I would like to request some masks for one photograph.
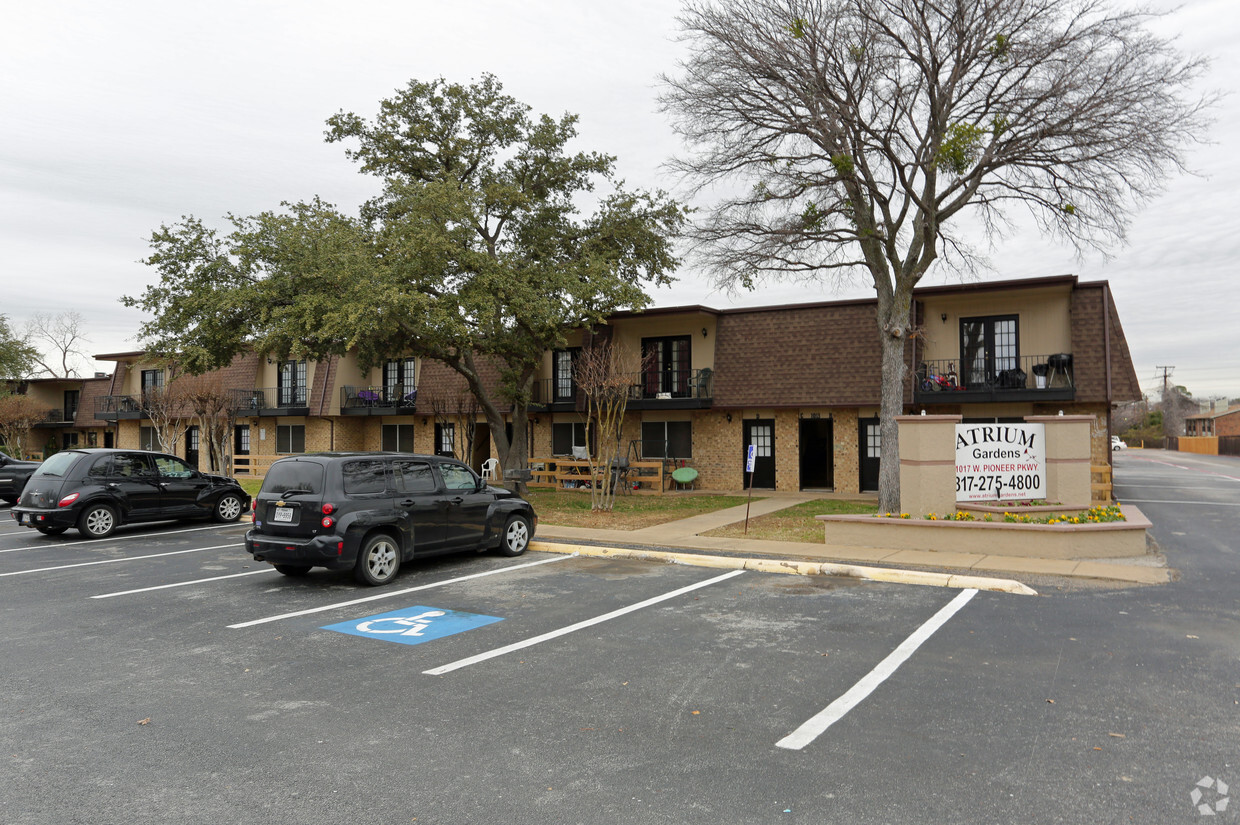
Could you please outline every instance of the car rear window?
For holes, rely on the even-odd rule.
[[[81,455],[80,453],[62,452],[53,455],[47,459],[37,468],[33,474],[35,476],[63,477]]]
[[[346,462],[342,467],[342,474],[344,491],[346,495],[359,495],[383,493],[386,489],[386,462],[381,460],[360,460]]]
[[[322,494],[324,474],[322,465],[314,462],[296,461],[280,461],[272,465],[262,485],[262,492],[277,495],[281,495],[293,491],[300,491],[306,494]]]

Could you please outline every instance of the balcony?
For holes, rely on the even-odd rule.
[[[414,414],[416,410],[417,387],[410,385],[396,384],[388,386],[345,386],[341,388],[341,400],[340,407],[342,415],[391,415]]]
[[[1076,397],[1071,353],[1059,353],[1050,355],[1031,355],[1005,360],[1011,365],[1004,368],[1004,359],[987,359],[986,364],[957,371],[958,360],[945,359],[922,361],[911,376],[914,404],[952,404],[1015,401],[1071,401]]]
[[[127,420],[136,420],[143,417],[142,406],[138,397],[129,395],[112,395],[95,398],[94,418],[108,421]]]
[[[309,415],[307,396],[307,388],[303,386],[285,386],[285,387],[250,389],[232,389],[233,398],[232,405],[233,411],[241,415],[260,416],[286,416]]]
[[[36,427],[54,428],[58,427],[73,426],[76,414],[76,409],[51,409],[46,414],[41,421],[35,424]]]
[[[627,410],[705,409],[712,405],[713,394],[713,371],[710,367],[698,370],[672,370],[628,373],[623,376],[627,390]],[[551,412],[562,412],[584,410],[585,394],[574,381],[569,387],[552,379],[541,379],[534,382],[531,404]]]

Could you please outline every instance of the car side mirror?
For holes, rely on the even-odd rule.
[[[480,492],[486,490],[488,486],[488,482],[485,478],[479,477],[477,480],[476,492]]]

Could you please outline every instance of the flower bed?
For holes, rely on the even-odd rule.
[[[991,514],[992,521],[979,520],[975,514],[929,518],[913,518],[900,514],[884,517],[842,515],[817,517],[824,525],[826,543],[841,546],[915,550],[1057,559],[1138,557],[1147,553],[1146,531],[1150,523],[1138,509],[1131,505],[1115,505],[1119,512],[1115,520],[1089,520],[1090,510],[1036,516],[1026,513],[1012,514],[1012,520],[999,520],[1004,514]]]

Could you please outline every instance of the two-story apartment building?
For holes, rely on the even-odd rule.
[[[106,374],[100,373],[91,378],[35,378],[11,383],[11,389],[30,398],[45,413],[26,441],[26,454],[33,458],[45,456],[61,449],[82,446],[105,446],[109,436],[107,428],[93,416],[94,399],[107,391],[111,378]]]
[[[603,339],[628,351],[632,366],[622,442],[628,457],[696,468],[699,489],[737,490],[749,483],[743,459],[750,444],[756,448],[755,489],[865,491],[877,488],[880,361],[875,323],[875,299],[723,310],[695,306],[616,313],[600,329],[570,331],[565,348],[547,353],[534,386],[529,424],[530,458],[565,458],[586,447],[582,397],[574,367],[582,351]],[[1109,461],[1109,412],[1113,404],[1139,398],[1137,380],[1108,284],[1061,277],[925,288],[915,292],[915,333],[907,344],[906,412],[957,413],[967,421],[1009,419],[1060,412],[1093,415],[1095,464]],[[365,371],[352,355],[314,362],[274,360],[243,355],[218,376],[231,394],[229,426],[237,470],[261,473],[279,455],[330,449],[393,449],[457,454],[477,467],[495,454],[489,428],[459,375],[437,362],[402,356]],[[143,411],[143,393],[171,380],[167,370],[145,362],[140,352],[99,356],[118,362],[108,393],[98,397],[95,416],[110,427],[119,446],[151,446],[152,428]],[[200,436],[189,430],[179,451],[205,465]]]

